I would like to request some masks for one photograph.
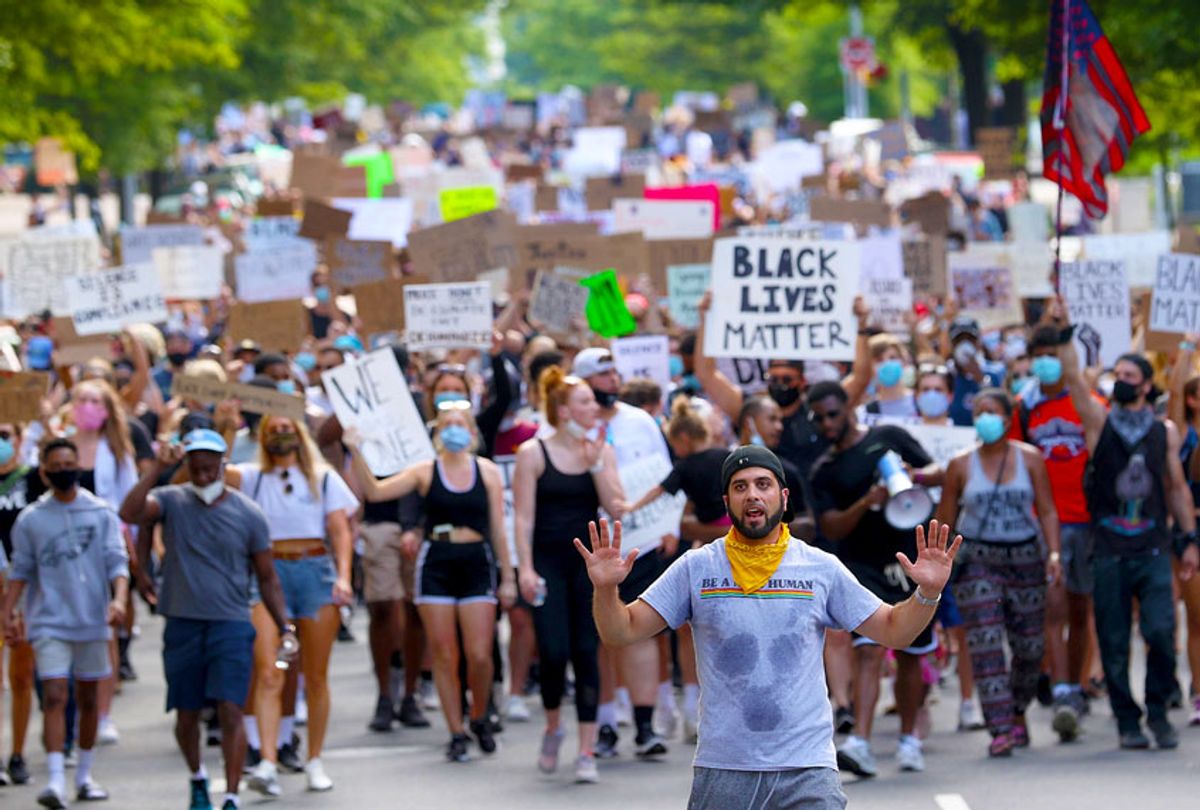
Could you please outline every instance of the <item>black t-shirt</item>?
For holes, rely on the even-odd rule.
[[[831,510],[844,510],[864,495],[878,479],[877,466],[879,460],[888,450],[893,450],[910,466],[920,469],[933,461],[914,438],[899,426],[884,425],[871,428],[856,445],[840,453],[834,453],[832,447],[814,466],[810,479],[814,516],[819,520],[821,515]],[[867,511],[856,527],[837,544],[839,558],[848,564],[858,564],[881,571],[895,562],[895,552],[903,552],[913,560],[916,555],[915,533],[911,530],[901,531],[890,526],[882,509]]]
[[[0,536],[6,556],[11,560],[12,554],[11,529],[20,511],[38,499],[46,490],[38,472],[37,468],[24,468],[25,472],[21,473],[22,467],[18,467],[6,475],[0,477]]]
[[[816,429],[810,420],[807,408],[803,406],[793,416],[783,418],[783,431],[776,451],[777,455],[791,462],[800,472],[802,477],[807,477],[814,464],[828,446],[828,443]]]
[[[154,460],[155,454],[151,438],[151,433],[145,424],[137,418],[127,418],[134,454],[135,462],[147,460]]]
[[[702,523],[713,523],[726,515],[721,488],[721,467],[730,450],[723,448],[709,448],[676,461],[671,472],[661,483],[663,489],[673,495],[682,490],[693,504],[696,519]]]

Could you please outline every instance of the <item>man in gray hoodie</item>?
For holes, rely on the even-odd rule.
[[[76,773],[76,797],[83,802],[105,800],[109,796],[90,776],[98,722],[97,683],[112,674],[107,650],[111,627],[122,623],[128,588],[128,559],[117,516],[106,503],[79,486],[78,448],[71,440],[62,438],[49,441],[42,450],[40,474],[51,489],[19,515],[12,530],[13,552],[8,588],[0,615],[0,628],[5,634],[21,632],[13,617],[19,597],[26,594],[25,627],[35,652],[38,674],[43,686],[43,725],[50,774],[47,788],[37,797],[45,808],[66,808],[66,790],[64,770],[65,710],[68,697],[68,678],[74,677],[79,716],[78,727],[79,754]]]

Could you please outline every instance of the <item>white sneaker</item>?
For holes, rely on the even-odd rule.
[[[595,758],[594,756],[586,755],[581,755],[576,759],[575,774],[575,782],[582,783],[594,784],[599,782],[599,776]]]
[[[265,760],[261,760],[250,773],[247,780],[247,787],[269,797],[278,797],[283,793],[278,780],[277,768],[275,763]]]
[[[900,737],[897,753],[897,759],[901,771],[918,772],[925,770],[921,741],[914,736],[908,734]]]
[[[677,707],[660,704],[655,707],[653,718],[653,729],[657,735],[665,739],[673,739],[680,725],[680,714]]]
[[[421,679],[419,687],[419,695],[421,704],[425,710],[434,711],[440,709],[440,700],[433,681]]]
[[[980,709],[974,698],[963,700],[960,706],[958,725],[958,731],[973,731],[985,728],[985,723]]]
[[[616,708],[618,727],[629,727],[633,726],[633,706],[626,691],[622,690],[616,693],[614,700]]]
[[[304,769],[306,777],[307,786],[307,790],[315,792],[324,792],[333,789],[333,783],[326,773],[319,758],[314,758],[307,762]]]
[[[689,717],[685,714],[683,718],[683,741],[689,744],[698,744],[698,718]]]
[[[515,695],[510,695],[506,703],[504,711],[504,715],[507,720],[514,722],[528,722],[531,718],[531,714],[529,708],[522,697]]]
[[[877,766],[868,741],[855,735],[849,735],[837,750],[837,760],[839,768],[865,778],[874,777],[877,773]]]
[[[109,717],[104,717],[99,720],[97,735],[97,742],[101,745],[115,745],[119,743],[120,737],[119,732],[113,720]]]

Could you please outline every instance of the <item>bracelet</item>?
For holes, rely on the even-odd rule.
[[[590,473],[595,474],[602,472],[604,468],[603,461],[599,461],[588,469]]]
[[[1061,559],[1061,555],[1059,551],[1051,551],[1049,555],[1049,562],[1059,562]]]
[[[929,607],[935,607],[940,603],[941,597],[940,591],[937,596],[931,599],[923,596],[919,586],[914,591],[914,598],[921,605]]]

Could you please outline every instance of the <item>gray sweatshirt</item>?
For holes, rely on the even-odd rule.
[[[61,503],[49,491],[20,513],[12,529],[13,553],[9,580],[25,582],[26,596],[25,617],[29,640],[46,637],[67,641],[95,641],[108,639],[107,608],[110,598],[110,582],[118,577],[128,577],[128,558],[117,515],[104,501],[80,487],[73,502]]]

